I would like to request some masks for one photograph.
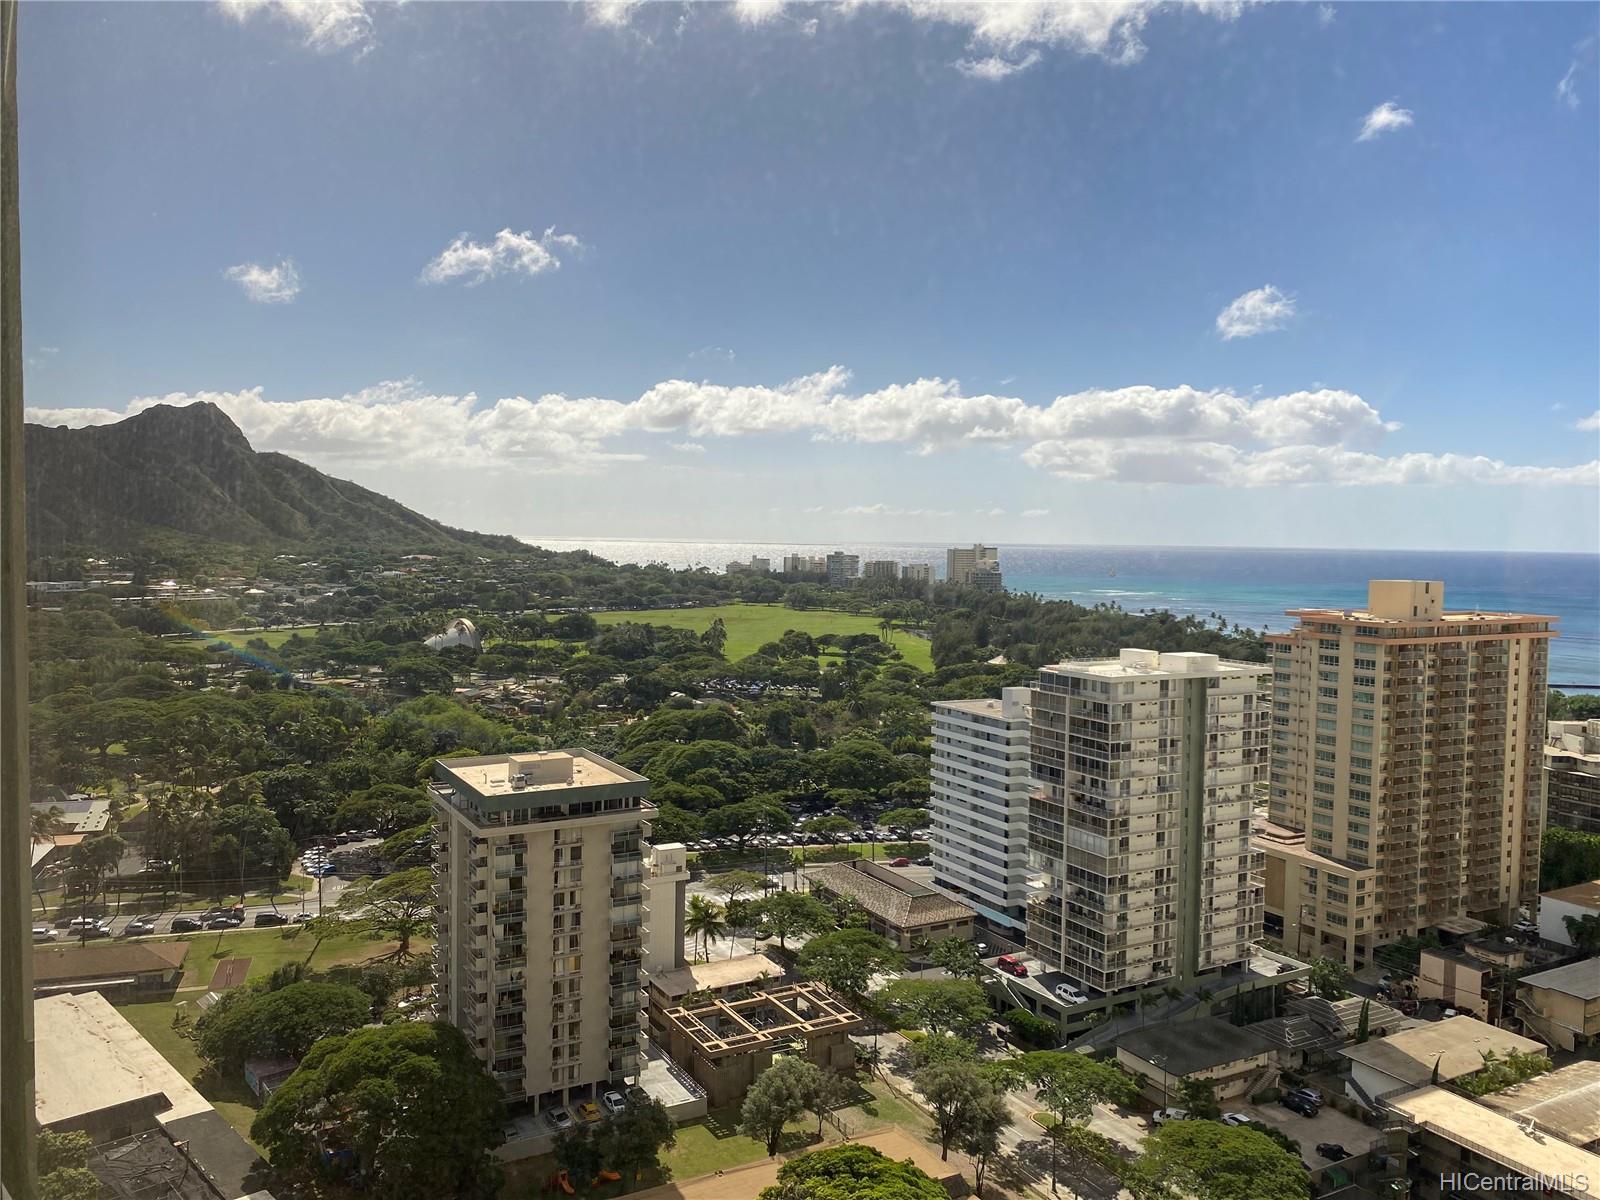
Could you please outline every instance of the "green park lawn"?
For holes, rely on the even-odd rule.
[[[315,636],[319,626],[313,626],[281,627],[268,630],[250,630],[227,632],[210,632],[205,635],[207,640],[220,643],[240,649],[244,649],[249,641],[258,639],[264,641],[271,649],[281,645],[297,634],[309,637]]]
[[[602,624],[637,623],[677,627],[703,632],[720,616],[728,633],[724,654],[730,662],[748,656],[765,643],[776,641],[788,630],[798,630],[813,636],[867,634],[880,636],[879,621],[876,617],[823,610],[796,610],[779,605],[733,604],[702,608],[608,612],[592,614]],[[906,662],[924,671],[932,669],[930,641],[897,629],[890,638]]]

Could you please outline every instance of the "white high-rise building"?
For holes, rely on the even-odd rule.
[[[997,548],[976,543],[972,547],[956,547],[947,549],[946,582],[959,586],[972,587],[987,591],[1003,591],[1003,578],[999,564]]]
[[[1117,658],[1060,663],[1043,669],[1031,701],[1030,763],[1037,786],[1030,804],[1029,845],[1036,874],[1028,914],[1028,945],[1047,966],[1103,993],[1174,981],[1184,983],[1244,961],[1262,926],[1261,856],[1250,849],[1252,788],[1267,775],[1271,665],[1226,661],[1210,654],[1124,649]]]
[[[900,575],[900,564],[894,560],[867,560],[862,564],[861,577],[868,580],[897,580]]]
[[[836,551],[826,555],[825,568],[829,587],[840,587],[847,586],[859,577],[859,556],[841,551]]]
[[[430,792],[436,811],[435,867],[438,898],[436,952],[439,1014],[462,1030],[512,1101],[527,1100],[539,1111],[598,1096],[636,1074],[638,1052],[638,976],[641,952],[642,833],[654,810],[647,800],[649,780],[588,751],[572,750],[439,760]],[[669,928],[673,917],[664,912],[655,918]]]
[[[1028,687],[1003,688],[1001,699],[939,701],[932,704],[931,835],[934,886],[969,903],[992,924],[1018,935],[1026,928],[1029,793],[1031,785],[1028,760]]]
[[[908,563],[902,565],[900,578],[904,581],[924,585],[928,585],[932,580],[932,568],[930,564],[924,563]]]

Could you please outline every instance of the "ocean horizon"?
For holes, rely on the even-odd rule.
[[[1364,603],[1369,578],[1421,578],[1442,580],[1447,609],[1524,612],[1551,616],[1558,634],[1550,644],[1550,686],[1600,689],[1600,555],[1580,553],[1108,546],[996,543],[1007,590],[1091,605],[1110,602],[1130,611],[1167,609],[1179,615],[1220,615],[1231,624],[1279,633],[1294,624],[1284,611],[1304,607],[1357,607]],[[941,575],[948,543],[892,542],[792,542],[550,537],[518,535],[523,541],[552,550],[586,550],[618,563],[661,563],[679,569],[706,568],[720,573],[728,562],[840,550],[868,558],[930,564]]]

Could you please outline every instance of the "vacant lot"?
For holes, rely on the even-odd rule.
[[[628,622],[684,628],[703,633],[719,617],[723,620],[728,636],[724,654],[731,661],[750,655],[763,644],[778,640],[788,630],[799,630],[814,637],[826,635],[880,634],[879,621],[875,617],[820,610],[797,610],[775,605],[736,604],[702,608],[611,612],[593,614],[600,623],[613,624]],[[898,629],[891,638],[906,662],[923,670],[932,670],[930,642]]]

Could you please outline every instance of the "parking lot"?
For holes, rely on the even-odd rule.
[[[1303,1161],[1315,1169],[1331,1164],[1316,1154],[1316,1145],[1323,1143],[1340,1144],[1353,1155],[1360,1155],[1382,1140],[1382,1132],[1336,1110],[1326,1103],[1315,1118],[1306,1118],[1276,1103],[1256,1105],[1241,1100],[1223,1104],[1225,1111],[1240,1112],[1276,1129],[1301,1145]]]

